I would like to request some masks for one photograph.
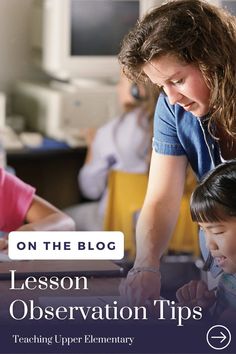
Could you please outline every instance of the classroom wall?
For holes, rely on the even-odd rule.
[[[15,81],[22,78],[27,79],[45,79],[48,77],[41,70],[35,67],[33,63],[31,63],[30,52],[30,35],[31,7],[33,0],[0,0],[0,81],[0,91],[10,93]],[[146,0],[145,5],[148,8],[155,4],[160,4],[163,0]],[[236,0],[229,1],[225,0],[223,2],[228,3],[232,6],[235,6]],[[219,0],[209,0],[209,2],[217,3],[222,2]]]
[[[30,31],[31,9],[32,0],[0,0],[0,76],[0,91],[10,93],[15,81],[22,78],[27,79],[42,79],[47,77],[42,72],[31,63],[30,54]]]

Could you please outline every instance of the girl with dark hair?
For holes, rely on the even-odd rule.
[[[150,85],[140,84],[135,86],[121,73],[120,79],[117,88],[118,99],[122,113],[115,117],[108,122],[91,135],[90,128],[85,136],[88,148],[85,164],[80,171],[78,177],[79,187],[83,196],[91,200],[90,202],[69,207],[64,211],[73,218],[76,224],[76,229],[82,231],[99,231],[104,229],[104,217],[107,204],[107,199],[108,191],[107,187],[109,175],[113,169],[131,173],[147,173],[150,161],[152,132],[152,119],[154,112],[157,96],[155,91],[150,89]]]
[[[193,221],[198,222],[199,226],[204,230],[207,246],[212,256],[223,270],[223,273],[220,278],[216,297],[213,291],[209,291],[206,284],[201,281],[192,281],[179,289],[176,295],[180,303],[190,306],[200,305],[204,308],[208,308],[216,301],[215,315],[223,319],[236,319],[236,223],[236,159],[220,165],[203,180],[194,191],[191,198],[191,213]]]
[[[132,80],[150,81],[161,90],[154,119],[154,129],[153,148],[147,193],[137,226],[136,238],[137,252],[134,267],[120,286],[121,293],[133,303],[142,303],[149,299],[157,298],[160,294],[160,276],[159,269],[160,259],[169,242],[177,217],[184,186],[187,167],[189,163],[199,179],[222,162],[236,157],[236,23],[235,18],[224,10],[200,0],[178,0],[168,2],[147,14],[125,38],[119,58],[124,71]]]

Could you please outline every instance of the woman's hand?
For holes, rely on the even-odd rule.
[[[137,306],[142,305],[146,305],[148,300],[159,299],[160,295],[160,281],[161,277],[159,272],[141,271],[136,273],[128,273],[127,278],[121,281],[119,289],[121,296],[125,297],[126,300],[129,305],[133,305]]]
[[[199,306],[203,308],[204,309],[206,309],[212,306],[216,300],[216,297],[214,291],[209,291],[205,282],[201,281],[190,281],[190,282],[179,289],[177,290],[176,295],[177,299],[181,305],[185,305],[190,307]]]

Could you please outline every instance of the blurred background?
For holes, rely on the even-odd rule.
[[[87,150],[87,128],[96,130],[121,113],[117,95],[117,85],[120,73],[117,57],[122,39],[136,21],[154,6],[160,5],[163,1],[155,0],[0,0],[0,7],[0,165],[7,168],[23,180],[36,187],[38,194],[62,209],[89,201],[81,192],[78,182],[78,175],[85,161]],[[196,263],[200,266],[196,227],[189,223],[188,200],[195,182],[191,176],[186,189],[181,212],[181,220],[175,231],[177,236],[173,239],[167,254],[163,257],[163,288],[166,295],[180,285],[179,280],[184,283],[190,279],[201,277]],[[135,250],[134,231],[135,223],[129,227],[129,246],[127,250],[127,269],[131,266]],[[210,1],[226,7],[236,15],[236,1],[218,0]],[[113,227],[108,221],[108,229]]]

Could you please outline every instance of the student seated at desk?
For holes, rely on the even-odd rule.
[[[35,194],[35,189],[22,181],[15,176],[7,172],[2,168],[0,168],[0,230],[7,233],[14,231],[40,231],[38,230],[56,231],[65,230],[70,231],[74,230],[74,222],[70,217],[63,213],[46,201]],[[3,237],[0,241],[0,249],[3,249],[7,247],[7,239]]]
[[[106,204],[107,182],[108,176],[111,169],[135,173],[147,173],[149,166],[149,160],[151,148],[152,121],[156,99],[156,93],[148,87],[141,85],[138,87],[134,85],[122,74],[118,87],[118,94],[119,100],[123,113],[109,122],[98,130],[94,136],[90,131],[87,137],[88,151],[85,164],[80,171],[79,176],[79,186],[82,193],[88,199],[95,200],[94,202],[86,203],[66,209],[66,212],[76,221],[76,230],[93,231],[98,231],[103,229],[103,221]]]
[[[206,176],[193,192],[191,200],[191,213],[193,221],[197,222],[201,228],[205,231],[206,244],[211,254],[212,258],[216,260],[218,266],[222,268],[223,272],[219,280],[216,296],[213,290],[209,291],[207,285],[201,281],[192,281],[179,289],[176,294],[180,304],[192,307],[196,305],[208,310],[214,303],[213,316],[218,321],[231,321],[236,322],[236,242],[235,238],[236,226],[236,200],[235,196],[236,184],[236,160],[231,160],[219,165]]]

